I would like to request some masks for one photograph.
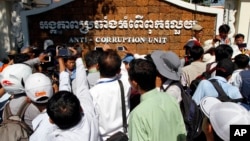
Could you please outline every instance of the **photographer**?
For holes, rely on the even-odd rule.
[[[32,139],[42,141],[46,140],[48,141],[63,140],[86,141],[99,141],[100,139],[98,131],[98,123],[97,121],[98,117],[95,113],[94,107],[91,96],[89,92],[88,86],[86,78],[86,69],[83,64],[82,57],[81,53],[72,48],[69,48],[72,54],[70,55],[76,57],[76,63],[75,61],[76,69],[76,73],[77,77],[73,81],[76,86],[75,93],[70,92],[71,90],[71,86],[69,74],[66,70],[64,59],[67,57],[62,55],[64,54],[60,54],[57,47],[57,51],[56,57],[58,60],[60,73],[59,74],[59,78],[60,84],[59,88],[60,90],[49,100],[47,108],[47,113],[38,117],[36,121],[39,120],[42,122],[36,122],[40,125],[36,129]]]
[[[75,64],[77,54],[79,54],[81,52],[79,48],[79,50],[76,50],[76,48],[63,46],[57,46],[57,58],[59,66],[59,72],[63,72],[64,71],[68,73],[70,78],[70,84],[72,85],[68,86],[71,87],[66,89],[70,89],[73,92],[75,92],[75,84],[74,86],[75,81],[74,81],[76,77],[76,62]],[[66,85],[65,90],[67,86]]]
[[[212,41],[212,45],[215,47],[216,47],[221,44],[224,44],[231,45],[231,41],[229,37],[228,39],[228,35],[230,31],[230,29],[229,25],[225,24],[224,24],[220,26],[219,29],[219,35],[216,35]]]
[[[243,53],[245,53],[246,50],[249,50],[247,49],[247,45],[248,44],[244,43],[244,40],[245,36],[243,34],[239,33],[235,35],[234,38],[234,42],[236,46],[237,44],[238,49]]]

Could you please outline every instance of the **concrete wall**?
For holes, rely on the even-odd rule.
[[[245,35],[245,41],[249,43],[248,44],[250,43],[250,11],[249,13],[250,5],[250,0],[239,0],[237,11],[237,25],[236,29],[239,29],[235,32],[237,33],[241,33]]]
[[[6,51],[9,51],[10,49],[10,39],[9,34],[10,34],[9,30],[10,24],[10,14],[8,8],[9,10],[10,3],[4,1],[0,1],[0,30],[1,28],[0,33],[0,59],[1,59],[6,56]]]

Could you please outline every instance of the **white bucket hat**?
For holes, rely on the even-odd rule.
[[[242,106],[236,103],[230,102],[222,102],[216,98],[214,97],[206,97],[202,99],[200,104],[201,108],[201,109],[208,118],[209,118],[213,128],[217,134],[220,138],[226,141],[229,141],[230,139],[230,125],[249,125],[250,123],[250,112]]]

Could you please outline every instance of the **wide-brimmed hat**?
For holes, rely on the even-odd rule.
[[[250,115],[249,111],[239,104],[231,102],[222,102],[216,98],[214,97],[204,97],[201,101],[200,105],[201,109],[208,118],[209,118],[213,128],[218,136],[222,139],[226,141],[229,141],[230,139],[230,125],[249,125],[250,123]]]
[[[169,51],[165,52],[157,50],[157,51],[152,52],[151,57],[153,60],[154,64],[155,64],[158,71],[161,75],[169,79],[174,80],[180,80],[181,70],[180,68],[181,64],[180,58],[174,53],[175,52]]]

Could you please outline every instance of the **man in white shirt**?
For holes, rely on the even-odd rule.
[[[122,107],[121,100],[121,92],[118,80],[119,78],[122,82],[124,87],[125,103],[126,113],[127,117],[130,111],[128,100],[129,102],[130,90],[130,85],[128,81],[128,75],[124,65],[120,57],[116,51],[109,49],[102,53],[98,60],[98,65],[100,73],[100,78],[97,82],[95,86],[90,89],[91,96],[93,97],[93,102],[99,116],[99,131],[103,140],[105,140],[118,131],[123,131]],[[121,63],[122,65],[122,71],[121,68]]]
[[[56,125],[56,127],[54,127],[52,132],[48,135],[48,140],[51,141],[59,141],[63,140],[72,141],[98,141],[98,130],[95,122],[92,118],[88,113],[84,113],[83,109],[81,107],[79,99],[73,94],[71,92],[65,91],[59,91],[59,92],[52,96],[48,103],[47,109],[47,113],[49,117],[50,122]]]
[[[242,81],[240,73],[241,71],[248,70],[249,64],[248,66],[249,61],[249,57],[247,55],[243,54],[240,54],[236,56],[235,55],[234,62],[236,64],[236,68],[233,73],[231,78],[230,78],[228,82],[233,85],[239,88],[240,90],[242,86]]]
[[[60,71],[59,82],[60,80],[59,91],[61,94],[60,98],[63,94],[69,97],[73,97],[74,100],[80,102],[80,106],[75,106],[82,110],[78,112],[78,116],[82,116],[78,119],[78,123],[73,124],[75,125],[68,126],[67,130],[62,129],[56,124],[51,124],[49,121],[49,116],[45,111],[34,119],[32,123],[35,131],[31,136],[30,141],[47,141],[49,140],[54,141],[58,140],[77,141],[99,141],[100,139],[98,128],[98,121],[97,123],[98,116],[96,115],[91,96],[89,92],[88,85],[86,77],[86,70],[83,64],[81,56],[76,59],[76,73],[77,77],[75,78],[76,84],[76,92],[75,94],[78,100],[76,100],[74,96],[68,96],[73,94],[68,91],[71,91],[70,81],[70,77],[69,73],[65,71],[65,67],[62,59],[63,58],[59,59]]]
[[[6,92],[11,96],[13,97],[9,99],[9,104],[11,112],[13,115],[17,114],[17,113],[20,108],[22,104],[22,103],[27,102],[27,99],[26,94],[24,88],[24,83],[28,77],[28,76],[32,74],[32,68],[29,66],[25,64],[18,63],[16,64],[10,65],[6,67],[0,75],[0,82],[5,91]],[[31,129],[32,125],[32,121],[36,116],[40,114],[40,112],[37,107],[33,104],[29,104],[28,108],[25,110],[24,119],[25,122]],[[3,116],[4,118],[4,113]]]
[[[32,124],[34,132],[30,137],[29,140],[32,141],[39,141],[46,140],[47,134],[48,134],[53,130],[49,130],[52,128],[47,128],[43,122],[45,122],[41,120],[47,115],[46,112],[46,108],[48,100],[52,97],[53,93],[52,84],[50,78],[45,75],[46,74],[40,73],[34,73],[29,76],[25,82],[25,91],[27,95],[28,99],[28,101],[31,101],[41,113],[32,121]],[[50,124],[49,121],[48,115],[46,119],[46,121],[49,125]],[[39,136],[40,134],[41,136],[41,137]],[[35,120],[35,125],[34,123]]]

